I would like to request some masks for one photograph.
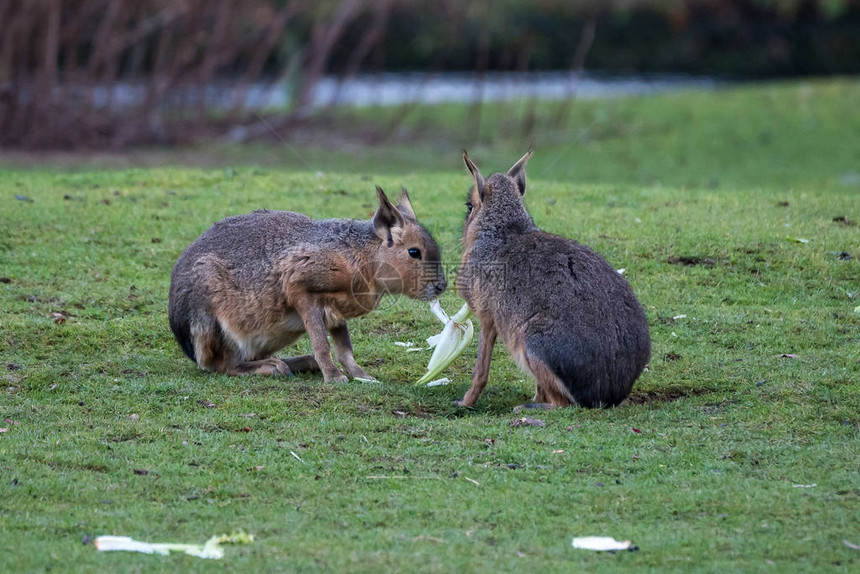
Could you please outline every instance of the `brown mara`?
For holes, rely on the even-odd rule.
[[[617,405],[626,399],[650,357],[650,337],[645,313],[628,283],[604,258],[586,246],[569,239],[544,232],[536,227],[523,202],[526,185],[525,166],[532,154],[531,149],[505,173],[496,173],[485,179],[465,151],[464,160],[474,180],[467,205],[468,213],[463,232],[464,252],[456,288],[480,322],[479,350],[470,389],[457,404],[470,407],[477,401],[487,382],[493,347],[498,336],[521,369],[535,377],[536,390],[532,407],[558,407],[576,404],[586,407],[607,407]]]
[[[314,220],[300,213],[263,210],[224,219],[207,230],[181,254],[173,269],[169,294],[169,320],[172,331],[185,354],[205,370],[232,375],[249,374],[286,374],[321,370],[326,381],[342,382],[348,379],[334,363],[327,334],[331,335],[335,356],[350,378],[371,378],[355,360],[346,321],[374,310],[384,294],[404,294],[413,298],[434,299],[446,289],[439,248],[433,238],[417,220],[408,195],[404,189],[396,206],[391,203],[381,188],[377,188],[379,206],[371,221],[340,219]],[[314,354],[285,359],[273,358],[273,354],[308,332]]]

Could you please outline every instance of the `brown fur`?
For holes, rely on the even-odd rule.
[[[486,180],[465,152],[464,160],[475,181],[469,195],[469,209],[463,235],[465,249],[457,282],[458,290],[480,322],[479,350],[471,387],[458,404],[469,407],[477,401],[488,380],[493,347],[498,336],[502,340],[520,369],[531,374],[536,383],[535,407],[563,407],[574,403],[589,407],[618,405],[627,397],[650,357],[650,338],[645,314],[626,280],[598,254],[573,240],[543,232],[535,226],[523,203],[526,185],[525,166],[531,155],[531,149],[506,173],[496,173]]]
[[[437,244],[418,222],[405,189],[396,207],[378,187],[379,208],[371,222],[339,219],[315,221],[299,213],[263,210],[222,220],[209,229],[181,254],[172,272],[169,300],[169,317],[172,330],[183,351],[203,369],[231,375],[252,374],[286,374],[321,370],[327,382],[348,380],[333,362],[327,333],[331,335],[336,358],[350,377],[370,378],[355,360],[346,321],[374,310],[386,293],[429,299],[437,297],[446,287]],[[284,360],[272,357],[275,352],[295,342],[306,331],[311,339],[313,354]],[[414,248],[420,250],[419,258],[409,254]]]

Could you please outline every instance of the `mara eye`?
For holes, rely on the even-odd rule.
[[[468,212],[471,212],[473,209],[473,204],[470,202],[468,202],[465,204],[468,210]]]
[[[421,259],[422,255],[420,249],[414,248],[410,248],[409,250],[408,248],[408,253],[411,258],[417,259]]]

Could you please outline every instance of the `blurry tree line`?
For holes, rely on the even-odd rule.
[[[860,0],[67,0],[0,0],[0,145],[31,147],[120,147],[131,144],[180,142],[186,139],[238,133],[237,140],[256,137],[274,125],[281,129],[306,120],[312,111],[312,90],[326,73],[344,79],[358,73],[387,70],[470,71],[479,75],[492,70],[601,70],[611,72],[678,72],[740,78],[857,73],[860,69]],[[290,105],[263,126],[247,104],[250,88],[261,83],[288,85]],[[229,101],[213,85],[230,84]]]

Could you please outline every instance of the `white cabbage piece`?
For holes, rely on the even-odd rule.
[[[611,551],[626,550],[631,547],[631,541],[618,541],[611,537],[592,536],[586,537],[577,537],[573,539],[572,544],[574,548],[598,551]]]
[[[222,559],[224,554],[221,544],[247,544],[253,542],[253,536],[240,530],[229,535],[213,536],[203,545],[178,543],[151,543],[138,541],[126,536],[100,536],[95,539],[94,545],[98,551],[129,551],[150,554],[168,555],[170,551],[184,552],[189,555],[207,559]]]
[[[449,317],[437,299],[430,303],[431,310],[445,326],[441,333],[427,338],[427,343],[434,351],[428,364],[427,371],[423,377],[416,382],[420,385],[431,382],[461,354],[471,341],[474,335],[474,327],[470,319],[471,315],[468,305],[464,303],[462,307],[453,317]]]

